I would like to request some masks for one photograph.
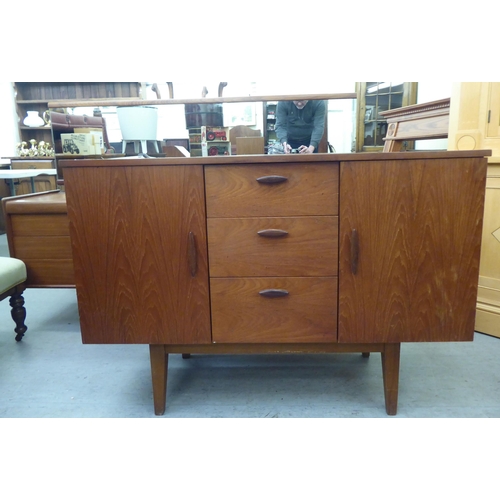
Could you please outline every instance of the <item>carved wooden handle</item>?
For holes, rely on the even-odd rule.
[[[257,182],[264,184],[276,184],[285,182],[288,180],[287,177],[276,175],[267,175],[269,176],[265,176],[257,178]]]
[[[351,235],[351,268],[352,274],[356,275],[357,274],[359,255],[359,239],[357,230],[353,228]]]
[[[270,238],[278,238],[283,237],[288,235],[288,232],[283,230],[277,229],[264,229],[266,230],[261,230],[256,233],[260,236]]]
[[[188,239],[188,263],[191,276],[194,277],[197,272],[197,254],[195,237],[193,232],[189,232]]]
[[[264,289],[266,290],[262,290],[258,293],[262,296],[270,298],[281,297],[283,297],[289,295],[289,291],[282,289]]]

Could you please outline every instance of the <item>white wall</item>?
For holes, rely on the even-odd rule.
[[[428,81],[418,82],[417,99],[417,103],[419,104],[427,102],[451,97],[452,82]],[[448,139],[434,139],[430,140],[425,140],[415,141],[415,150],[447,150],[448,144]]]
[[[0,82],[0,158],[16,156],[17,152],[16,144],[20,142],[18,127],[18,120],[15,107],[14,90],[11,82]],[[2,163],[9,163],[3,160]]]

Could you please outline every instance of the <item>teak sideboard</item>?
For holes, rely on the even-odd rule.
[[[473,340],[488,151],[407,153],[271,155],[186,158],[62,160],[77,294],[83,343],[149,343],[155,414],[165,413],[168,353],[257,353],[342,352],[381,353],[386,412],[393,416],[397,411],[400,351],[401,342],[451,342]]]

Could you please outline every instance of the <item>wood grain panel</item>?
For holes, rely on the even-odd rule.
[[[65,193],[62,191],[57,190],[40,193],[38,193],[15,197],[5,201],[5,212],[11,214],[51,214],[56,213],[63,214],[67,214]]]
[[[31,236],[14,237],[14,247],[16,257],[22,260],[27,259],[71,259],[72,257],[70,237],[69,236],[54,236],[50,237],[38,236],[31,237]]]
[[[24,260],[27,268],[27,286],[32,287],[74,287],[75,283],[73,264],[72,259],[41,259],[31,258]]]
[[[486,159],[438,159],[426,160],[354,162],[341,164],[339,296],[339,342],[459,341],[472,340],[474,328],[486,168]],[[351,235],[356,228],[359,238],[359,257],[357,273],[353,274],[351,267]]]
[[[27,214],[11,214],[11,222],[13,234],[17,236],[65,236],[69,235],[69,220],[66,214],[49,214],[45,215]]]
[[[214,278],[210,280],[212,300],[212,333],[214,342],[254,343],[289,342],[336,342],[337,334],[337,278],[282,278]],[[287,290],[288,296],[271,298],[261,296],[258,292],[269,288]]]
[[[207,206],[207,217],[293,216],[308,215],[338,215],[338,163],[313,164],[309,163],[292,164],[228,166],[205,166]],[[287,178],[286,182],[275,184],[262,184],[257,181],[258,178],[270,175],[279,175]]]
[[[214,354],[276,354],[281,353],[285,354],[322,353],[344,353],[375,352],[384,352],[386,348],[387,344],[375,344],[371,343],[367,344],[357,344],[321,343],[306,343],[301,343],[229,343],[220,343],[189,345],[165,345],[165,352],[169,353]]]
[[[2,200],[7,197],[11,196],[10,190],[8,185],[5,181],[5,179],[3,179],[0,183],[0,200]],[[4,204],[2,201],[0,208],[0,234],[4,233],[6,229],[6,225],[5,218],[6,218],[5,209],[3,208]]]
[[[80,310],[82,338],[85,343],[204,343],[211,341],[208,290],[208,273],[203,181],[203,170],[201,165],[180,168],[176,166],[136,166],[127,162],[122,168],[106,167],[69,168],[65,170],[65,184],[75,269],[75,277]],[[194,234],[197,259],[197,274],[191,277],[188,255],[190,231]]]
[[[244,276],[336,276],[338,267],[338,217],[287,217],[279,218],[264,217],[260,218],[224,219],[207,219],[210,262],[210,276],[215,277]],[[260,236],[258,232],[267,229],[277,229],[287,232],[285,236],[274,238]]]

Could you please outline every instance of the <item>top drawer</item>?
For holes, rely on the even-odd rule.
[[[59,191],[49,191],[51,192],[36,193],[8,198],[4,200],[4,210],[6,214],[38,214],[67,214],[67,209],[65,192]]]
[[[338,215],[339,181],[339,166],[337,162],[319,164],[309,163],[262,165],[205,166],[205,174],[207,209],[207,217],[292,216],[319,215]],[[270,176],[279,176],[283,182],[266,183]]]

